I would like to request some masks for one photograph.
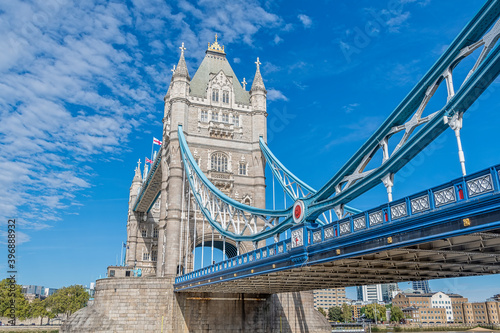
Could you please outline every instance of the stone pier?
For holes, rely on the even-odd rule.
[[[110,278],[97,280],[94,304],[78,311],[62,326],[60,332],[96,333],[107,332],[163,332],[167,333],[200,332],[206,333],[243,332],[261,333],[268,332],[300,333],[311,332],[326,333],[331,331],[330,323],[314,309],[312,292],[300,292],[271,295],[267,294],[222,294],[200,293],[173,293],[173,279],[152,277],[150,278]]]

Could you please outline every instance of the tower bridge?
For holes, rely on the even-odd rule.
[[[257,58],[255,75],[250,90],[246,90],[246,78],[239,82],[226,57],[225,48],[216,40],[208,45],[205,57],[192,79],[186,65],[184,44],[165,97],[162,146],[148,171],[136,168],[130,191],[128,216],[126,266],[108,267],[108,278],[97,281],[95,304],[75,313],[62,328],[61,332],[159,332],[330,332],[330,324],[313,309],[311,289],[500,273],[500,182],[498,165],[468,175],[460,134],[465,113],[500,73],[500,47],[497,42],[500,36],[500,1],[488,0],[429,70],[375,132],[322,187],[316,190],[294,175],[271,151],[267,144],[267,94]],[[404,198],[393,200],[394,176],[409,162],[444,132],[454,130],[462,177]],[[364,212],[349,206],[350,202],[379,184],[387,189],[387,203]],[[284,209],[266,207],[266,167],[274,182],[284,191],[288,204]],[[453,75],[454,68],[477,49],[480,55],[462,82]],[[446,85],[447,95],[440,110],[429,112],[426,107],[441,84]],[[223,261],[214,262],[214,247],[222,251]],[[205,247],[211,248],[210,265],[205,265]],[[141,268],[141,278],[130,277],[130,271]],[[373,158],[382,154],[381,162],[377,164]],[[195,269],[195,262],[201,262],[202,269]],[[195,258],[200,246],[202,258]]]

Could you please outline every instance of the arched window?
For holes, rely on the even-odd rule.
[[[223,103],[224,103],[228,104],[229,102],[229,92],[227,91],[223,91]]]
[[[228,159],[226,154],[220,152],[216,152],[211,155],[211,170],[217,171],[220,172],[227,172],[228,164]]]
[[[219,100],[219,90],[217,89],[213,89],[212,94],[212,101],[218,102]]]

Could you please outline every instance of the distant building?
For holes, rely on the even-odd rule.
[[[359,318],[361,318],[361,308],[369,304],[369,303],[360,300],[354,301],[354,300],[349,303],[351,305],[352,309],[352,311],[353,319],[356,320]]]
[[[342,304],[347,302],[345,288],[329,288],[331,289],[313,290],[314,300],[314,308],[317,309],[320,307],[326,310],[331,307],[338,306],[342,306]]]
[[[387,284],[383,284],[360,286],[357,287],[357,299],[368,303],[381,302],[389,303],[395,295],[399,293],[400,291],[399,287],[398,287],[397,283],[391,283]]]
[[[425,280],[423,281],[413,281],[412,284],[412,288],[417,291],[419,291],[422,293],[431,293],[431,290],[429,285],[429,281]]]
[[[25,297],[34,298],[40,298],[41,296],[45,296],[43,294],[44,288],[43,286],[29,285],[23,285],[22,288],[22,294],[26,295],[25,296]]]
[[[54,288],[44,288],[44,293],[43,293],[45,297],[48,297],[55,293],[58,289]]]
[[[368,303],[381,302],[383,301],[382,293],[382,289],[380,284],[376,284],[378,285],[372,285],[358,286],[357,288],[358,300],[361,300]]]

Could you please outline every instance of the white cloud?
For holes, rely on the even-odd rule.
[[[275,101],[279,100],[288,101],[288,99],[281,91],[274,89],[268,89],[267,92],[267,99],[271,101]]]
[[[359,122],[349,124],[344,126],[345,130],[344,134],[341,130],[336,132],[337,137],[325,145],[325,149],[329,149],[334,146],[351,142],[356,142],[367,138],[379,127],[383,120],[383,117],[365,117],[361,119],[360,118]]]
[[[276,45],[284,41],[283,40],[283,39],[277,35],[276,34],[273,40],[274,44],[276,44]]]
[[[342,109],[343,109],[345,113],[350,113],[356,109],[359,105],[359,103],[350,103],[350,104],[343,106]]]
[[[234,59],[233,57],[233,62],[236,63],[240,63],[241,61],[241,59],[237,57],[235,57]]]
[[[304,14],[299,14],[298,17],[301,22],[305,28],[307,28],[311,27],[312,23],[312,21],[310,17]]]

